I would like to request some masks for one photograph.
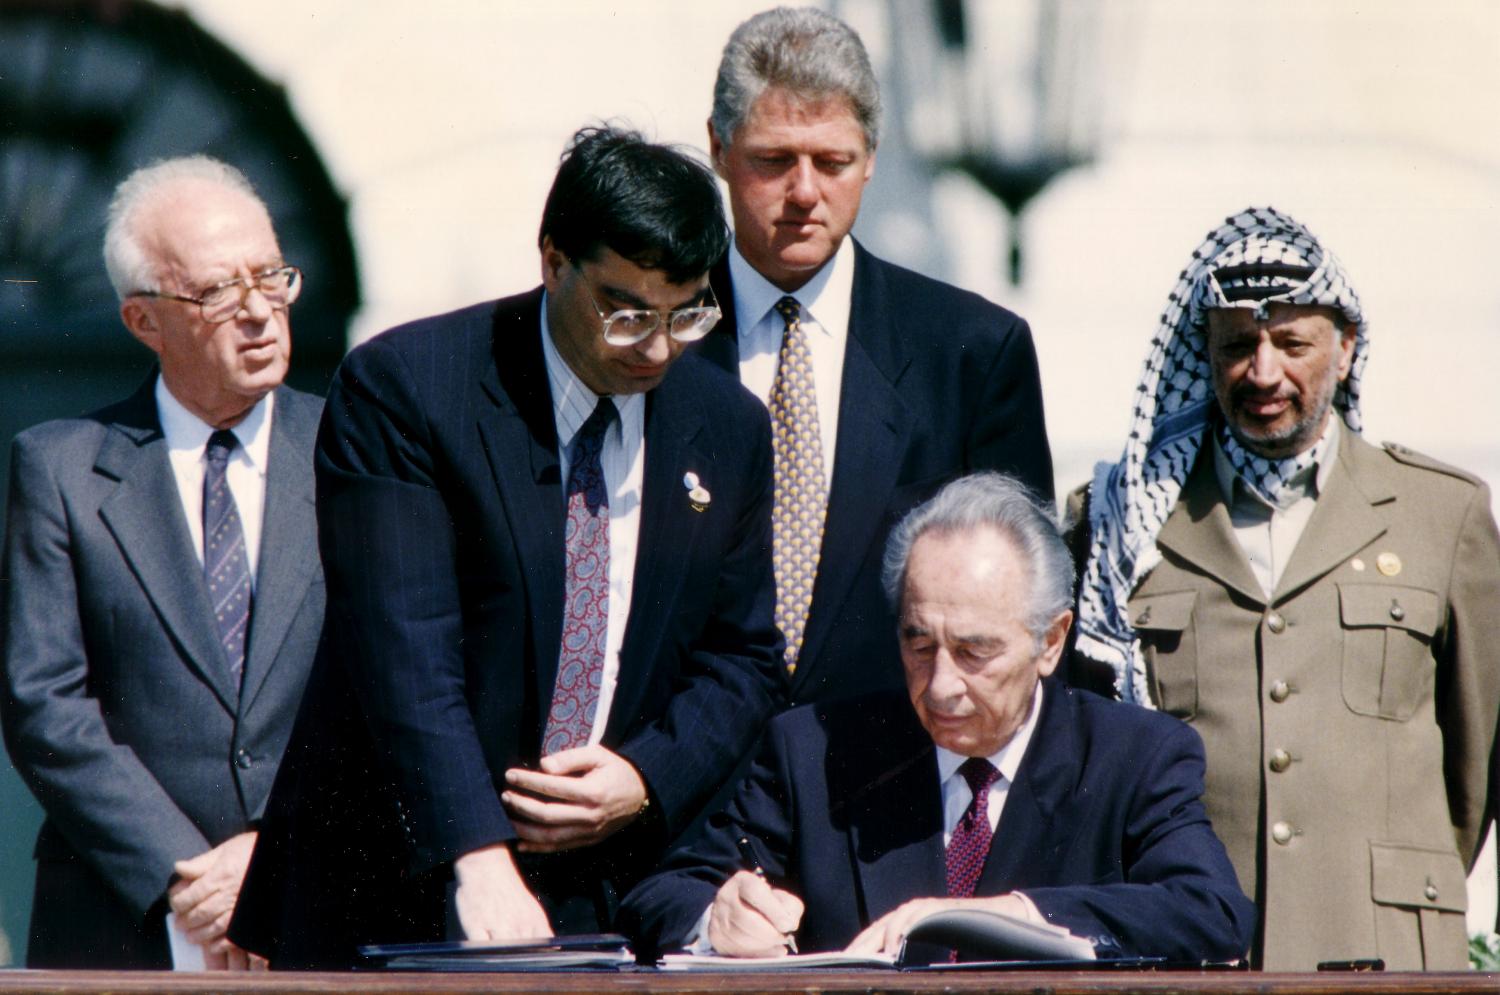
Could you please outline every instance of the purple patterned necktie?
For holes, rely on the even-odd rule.
[[[998,770],[985,758],[969,758],[958,769],[971,789],[973,798],[952,833],[946,852],[946,880],[948,897],[972,897],[991,845],[992,833],[988,818],[989,788],[999,776]]]
[[[243,675],[248,628],[252,604],[252,588],[242,523],[226,478],[227,463],[239,440],[229,430],[217,430],[210,437],[205,450],[206,465],[203,489],[204,569],[218,630],[227,661],[233,686],[238,689]]]
[[[593,412],[576,434],[570,447],[565,532],[566,566],[563,629],[556,680],[543,739],[543,756],[587,744],[596,714],[604,667],[608,618],[609,571],[609,518],[608,493],[601,458],[605,432],[618,413],[612,399],[602,396]]]

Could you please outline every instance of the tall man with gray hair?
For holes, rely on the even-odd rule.
[[[884,556],[884,583],[898,622],[905,690],[792,709],[771,722],[761,755],[725,814],[715,817],[701,840],[677,854],[626,898],[620,924],[644,948],[692,946],[730,956],[776,956],[790,949],[896,953],[915,923],[930,913],[958,909],[987,910],[1062,929],[1089,940],[1097,956],[1141,955],[1193,961],[1237,959],[1249,945],[1255,916],[1203,811],[1203,749],[1197,735],[1176,719],[1113,703],[1049,679],[1061,657],[1071,619],[1072,564],[1050,513],[1012,477],[986,472],[952,482],[894,527]],[[746,869],[746,845],[763,865],[764,878]]]
[[[139,169],[117,187],[105,236],[105,259],[127,330],[158,356],[158,366],[131,397],[87,416],[42,424],[18,435],[13,446],[0,620],[4,733],[12,761],[47,813],[36,847],[37,873],[28,958],[30,967],[151,968],[173,966],[244,967],[248,960],[224,935],[256,837],[254,829],[275,777],[321,631],[324,601],[313,514],[312,448],[322,401],[282,386],[291,353],[288,309],[298,296],[302,275],[282,257],[267,209],[238,169],[197,155]],[[169,949],[167,913],[181,935]]]
[[[1168,300],[1148,356],[1129,438],[1119,462],[1099,464],[1074,545],[1085,557],[1071,679],[1184,718],[1203,735],[1208,757],[1206,804],[1240,876],[1263,910],[1255,961],[1269,969],[1311,969],[1320,961],[1380,958],[1393,970],[1466,966],[1465,881],[1494,806],[1490,765],[1500,693],[1500,550],[1487,487],[1470,475],[1389,442],[1378,448],[1361,439],[1360,389],[1369,331],[1359,298],[1335,256],[1293,218],[1267,207],[1227,218],[1195,251]]]
[[[859,36],[838,18],[813,8],[775,8],[741,23],[727,43],[718,72],[708,133],[714,168],[727,184],[735,231],[733,246],[711,275],[725,318],[697,348],[760,397],[770,409],[775,449],[773,539],[777,622],[785,636],[792,702],[818,701],[901,684],[901,670],[879,581],[881,548],[891,522],[950,478],[979,469],[1005,470],[1050,501],[1054,485],[1035,352],[1025,321],[977,296],[879,260],[849,236],[875,165],[881,113],[878,84]]]

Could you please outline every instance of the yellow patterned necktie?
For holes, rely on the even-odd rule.
[[[786,324],[770,401],[774,460],[773,529],[773,565],[777,590],[775,620],[786,641],[785,662],[789,673],[794,672],[802,645],[823,536],[827,499],[816,396],[810,351],[801,325],[799,304],[794,297],[784,296],[774,306]]]

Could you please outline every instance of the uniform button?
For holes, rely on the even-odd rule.
[[[1267,616],[1267,626],[1272,633],[1279,634],[1285,630],[1286,626],[1286,621],[1279,613],[1273,612]]]
[[[1428,901],[1436,901],[1439,896],[1439,891],[1435,885],[1429,882],[1424,889],[1424,895]]]
[[[1282,749],[1276,749],[1271,755],[1269,762],[1269,766],[1272,771],[1278,773],[1283,772],[1288,769],[1292,761],[1290,754],[1286,751]]]
[[[1274,824],[1272,828],[1272,837],[1275,842],[1280,845],[1285,845],[1290,842],[1294,834],[1292,827],[1288,823],[1279,821]]]
[[[1269,691],[1269,695],[1273,702],[1280,703],[1285,701],[1288,697],[1290,693],[1290,687],[1286,682],[1278,680],[1273,683]]]
[[[254,765],[254,760],[250,753],[242,748],[236,751],[235,758],[236,765],[241,769],[248,770]]]
[[[1393,601],[1390,607],[1389,612],[1390,617],[1394,620],[1399,621],[1403,619],[1406,613],[1399,603]]]

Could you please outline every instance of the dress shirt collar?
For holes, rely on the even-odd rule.
[[[540,334],[553,405],[560,451],[566,453],[575,435],[596,408],[600,396],[593,392],[576,374],[557,350],[548,326],[548,299],[544,291],[540,308]],[[644,413],[644,393],[610,397],[621,417],[606,431],[620,438],[622,433],[620,426],[626,418],[638,417]]]
[[[1014,783],[1021,762],[1034,732],[1042,706],[1043,690],[1040,679],[1034,692],[1030,713],[1023,724],[1006,744],[987,758],[1007,783]],[[944,784],[951,778],[957,776],[959,767],[969,758],[935,745],[938,763],[939,783]]]
[[[847,335],[852,301],[854,266],[853,239],[846,237],[833,257],[805,284],[790,295],[796,298],[803,312],[825,334],[841,339]],[[780,299],[787,294],[764,277],[741,255],[737,246],[732,244],[729,253],[729,268],[734,291],[735,315],[739,334],[742,338],[763,321]]]
[[[1313,448],[1313,463],[1291,479],[1288,483],[1303,491],[1307,497],[1316,498],[1325,490],[1338,456],[1342,417],[1335,411],[1331,411],[1325,431]],[[1266,507],[1271,507],[1253,489],[1242,484],[1219,440],[1218,432],[1211,429],[1206,430],[1213,441],[1214,470],[1221,493],[1226,503],[1232,506],[1241,501],[1251,501]]]
[[[158,375],[154,391],[158,414],[165,440],[170,450],[195,452],[201,456],[214,429],[187,409],[168,389],[162,376]],[[245,417],[231,429],[240,444],[240,450],[259,474],[264,477],[267,470],[271,423],[275,394],[271,392],[255,405]]]

